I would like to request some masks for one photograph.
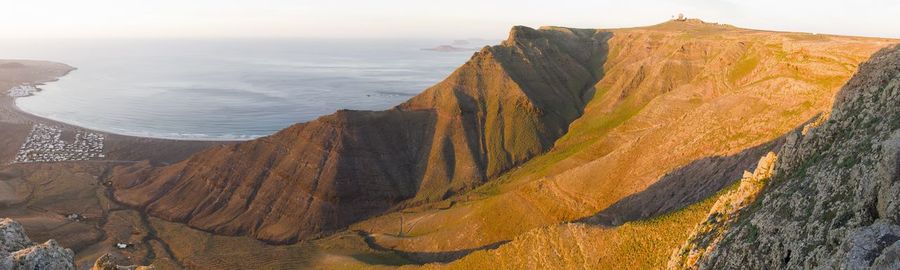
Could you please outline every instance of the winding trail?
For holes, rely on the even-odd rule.
[[[104,194],[109,200],[122,208],[108,211],[106,219],[112,211],[120,211],[133,210],[139,214],[141,225],[147,229],[147,233],[141,240],[142,244],[147,245],[148,254],[141,263],[143,265],[150,265],[155,259],[159,258],[150,242],[155,240],[160,243],[161,246],[168,256],[179,267],[183,269],[187,269],[181,261],[176,257],[168,244],[162,239],[157,236],[156,230],[149,221],[149,216],[143,211],[129,208],[115,198],[114,193],[114,189],[109,185],[103,184],[108,181],[109,175],[111,171],[111,167],[107,167],[97,179],[105,188]],[[104,236],[105,238],[107,232],[103,231]],[[104,220],[102,225],[106,223],[105,218]]]

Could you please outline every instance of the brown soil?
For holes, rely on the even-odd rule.
[[[0,95],[0,216],[18,219],[36,242],[52,238],[75,251],[79,267],[110,251],[121,264],[155,264],[159,269],[334,268],[391,267],[463,259],[450,267],[467,268],[534,266],[536,262],[564,266],[576,259],[590,266],[651,267],[668,257],[667,245],[680,243],[710,205],[697,203],[732,183],[759,154],[777,148],[782,135],[830,108],[835,93],[871,53],[898,41],[892,40],[760,31],[688,20],[632,29],[586,30],[550,27],[537,30],[516,26],[504,44],[484,49],[444,81],[394,109],[380,112],[341,111],[308,123],[298,124],[269,137],[243,143],[160,140],[107,134],[107,161],[9,164],[34,123],[53,123],[70,132],[80,128],[24,114],[14,107],[12,98]],[[0,61],[0,90],[19,84],[52,81],[72,68],[55,62]],[[610,227],[562,223],[584,219],[612,226],[634,219],[653,218],[686,206],[690,211],[661,220]],[[658,239],[659,247],[640,242],[641,238]],[[113,247],[120,241],[132,244],[124,250]],[[73,212],[83,216],[83,221],[66,218]],[[581,254],[560,252],[586,248]],[[258,240],[293,244],[273,245]]]
[[[160,164],[176,162],[202,149],[224,143],[214,142],[166,140],[132,137],[106,133],[105,151],[107,158],[103,160],[72,162],[10,164],[34,124],[41,123],[62,127],[64,134],[82,128],[38,117],[22,112],[15,107],[13,98],[7,96],[5,90],[20,84],[38,84],[53,81],[74,69],[63,64],[39,61],[15,60],[0,60],[0,99],[0,216],[13,218],[22,224],[32,239],[41,242],[55,238],[61,245],[75,250],[78,267],[91,265],[97,257],[108,252],[118,254],[123,265],[142,262],[156,261],[169,256],[164,250],[156,249],[141,239],[150,230],[142,227],[138,212],[125,208],[109,200],[102,180],[109,169],[116,165],[144,160]],[[132,249],[116,250],[113,243],[119,241],[137,243]],[[72,220],[66,217],[71,214],[81,215],[83,220]]]

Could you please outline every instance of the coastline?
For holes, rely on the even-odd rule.
[[[11,99],[10,109],[14,110],[19,113],[28,118],[39,119],[42,121],[47,121],[57,126],[64,125],[73,127],[78,129],[106,135],[110,135],[135,138],[136,139],[151,139],[163,141],[175,141],[198,142],[220,142],[224,143],[237,142],[242,142],[252,140],[263,137],[263,136],[248,138],[218,138],[198,137],[194,138],[186,137],[168,137],[148,135],[138,135],[119,132],[96,129],[73,123],[68,123],[61,120],[54,119],[49,117],[43,116],[28,112],[17,106],[15,102],[16,99],[26,97],[16,97]]]
[[[231,143],[223,141],[194,141],[148,138],[115,134],[86,128],[38,116],[24,111],[15,104],[15,98],[8,95],[7,90],[14,86],[28,84],[37,86],[55,81],[75,69],[63,64],[43,61],[21,60],[0,60],[0,216],[18,220],[29,233],[29,238],[41,242],[53,239],[75,252],[75,261],[78,269],[89,268],[97,258],[108,253],[127,254],[139,260],[153,260],[159,263],[172,262],[178,265],[166,249],[159,250],[143,242],[129,250],[116,249],[114,244],[121,240],[118,235],[134,236],[132,224],[145,224],[146,217],[137,210],[116,203],[106,179],[109,173],[134,163],[171,164],[212,147],[223,147]],[[74,149],[61,152],[37,152],[37,158],[27,162],[13,162],[27,141],[30,143],[41,124],[55,127],[51,136],[65,144],[76,144]],[[83,144],[97,143],[95,134],[102,134],[100,152],[90,153],[98,155],[68,155],[87,148],[74,143],[80,137]],[[62,159],[42,159],[41,155],[55,157]],[[92,139],[84,139],[85,133]],[[152,233],[153,229],[142,229]]]
[[[19,98],[27,98],[36,95],[37,93],[45,91],[41,86],[58,81],[62,78],[77,70],[77,67],[73,67],[66,65],[71,68],[55,78],[49,80],[26,83],[36,88],[34,92],[26,96],[14,97],[8,96],[5,89],[0,96],[4,99],[9,99],[9,102],[0,102],[0,106],[7,106],[9,110],[16,112],[27,118],[31,118],[34,122],[47,121],[51,122],[55,126],[65,125],[73,127],[78,129],[100,134],[147,139],[153,139],[169,141],[213,142],[241,142],[256,139],[264,136],[241,138],[219,138],[199,137],[195,138],[185,137],[170,137],[147,135],[140,135],[130,134],[123,132],[104,130],[89,127],[75,123],[71,123],[49,117],[36,114],[27,111],[18,106],[16,102]],[[0,60],[1,61],[23,61],[21,60]]]
[[[0,73],[0,89],[4,89],[0,95],[0,138],[0,164],[7,164],[14,160],[15,154],[31,131],[31,127],[37,124],[50,125],[61,128],[64,134],[71,134],[77,131],[84,131],[105,135],[105,148],[106,158],[98,161],[108,160],[121,161],[136,161],[148,160],[152,162],[171,163],[185,158],[194,153],[215,145],[223,145],[240,142],[245,140],[176,139],[172,138],[161,138],[137,136],[93,129],[44,117],[27,112],[18,107],[15,102],[18,97],[10,97],[6,91],[15,85],[29,84],[38,88],[38,92],[43,90],[39,86],[56,81],[77,69],[61,63],[18,59],[16,60],[0,60],[0,64],[9,63],[22,63],[23,67],[5,68]]]

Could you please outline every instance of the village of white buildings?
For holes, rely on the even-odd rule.
[[[35,124],[32,129],[26,140],[20,148],[13,162],[18,163],[45,162],[78,161],[105,158],[103,151],[104,147],[104,136],[105,135],[81,130],[74,131],[74,140],[70,142],[63,140],[63,131],[61,127],[44,124]],[[40,89],[30,84],[22,84],[11,88],[7,90],[7,95],[12,98],[25,97],[35,94]]]
[[[74,141],[68,143],[62,139],[62,128],[44,124],[36,124],[24,143],[19,150],[14,161],[15,163],[46,162],[75,161],[105,158],[103,151],[104,147],[104,135],[96,133],[80,130],[75,131]]]
[[[22,84],[24,85],[20,85],[13,87],[7,91],[8,96],[13,98],[30,96],[40,90],[36,87],[32,85],[26,84]]]

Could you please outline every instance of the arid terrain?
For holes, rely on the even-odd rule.
[[[820,267],[898,267],[900,240],[897,158],[897,103],[900,81],[898,40],[753,30],[689,19],[636,28],[610,29],[532,28],[515,26],[502,44],[482,48],[450,76],[400,105],[385,111],[340,111],[257,140],[232,143],[147,139],[87,130],[21,113],[4,91],[0,102],[0,216],[18,221],[35,243],[53,239],[74,252],[77,268],[88,268],[103,255],[118,265],[152,265],[158,269],[358,269],[377,268],[526,269],[801,268]],[[0,60],[0,89],[50,82],[74,68],[50,62]]]
[[[138,211],[123,207],[108,199],[106,186],[102,180],[106,173],[114,166],[142,161],[164,164],[180,160],[202,148],[221,143],[211,142],[173,141],[131,137],[92,131],[26,114],[15,108],[14,101],[4,90],[0,98],[0,176],[0,216],[14,219],[22,224],[31,239],[40,243],[54,238],[62,246],[76,250],[77,266],[90,265],[101,255],[108,252],[116,252],[123,255],[123,265],[132,260],[138,263],[155,258],[150,242],[133,233],[144,221]],[[60,158],[52,161],[16,162],[17,154],[27,147],[26,141],[35,136],[34,131],[47,133],[47,129],[35,129],[35,127],[51,127],[51,133],[58,133],[58,142],[75,145],[77,133],[102,135],[102,157],[93,157],[88,160],[78,160],[69,154],[72,149],[38,149],[40,153]],[[19,85],[36,85],[55,80],[74,69],[67,65],[42,61],[4,60],[0,62],[0,89],[9,89]],[[118,252],[115,247],[116,242],[139,243],[132,248]],[[159,251],[161,257],[166,251]]]

